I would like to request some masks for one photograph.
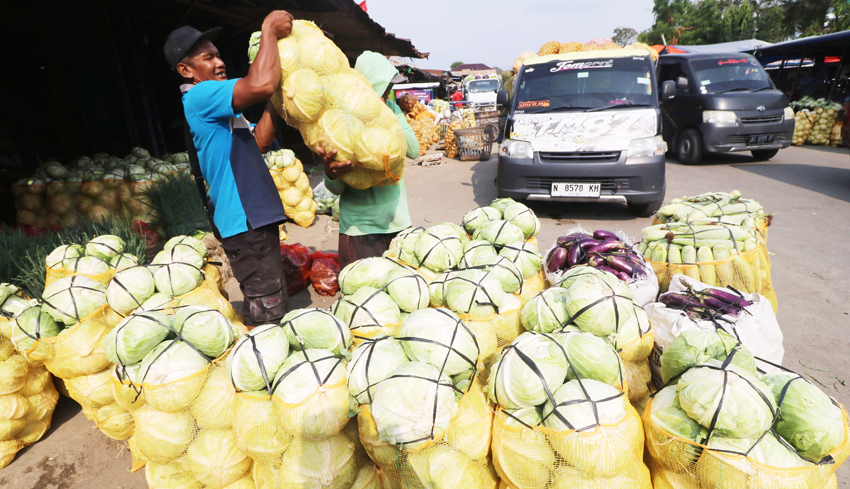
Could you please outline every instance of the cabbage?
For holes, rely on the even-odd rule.
[[[652,328],[645,310],[643,307],[637,304],[633,304],[633,314],[621,327],[616,336],[612,335],[609,338],[613,346],[620,351],[624,350],[637,343],[645,335],[651,332]]]
[[[574,324],[583,331],[592,333],[597,336],[606,337],[613,343],[617,341],[617,335],[625,323],[629,321],[634,314],[635,307],[628,286],[619,280],[616,287],[595,276],[584,276],[567,289],[565,306],[570,325]]]
[[[615,348],[606,340],[587,333],[569,331],[571,332],[557,333],[553,334],[554,338],[563,346],[570,364],[567,374],[567,379],[589,379],[608,384],[620,390],[624,389],[624,366]]]
[[[542,432],[529,429],[531,427],[542,425],[542,416],[539,408],[530,407],[507,412],[503,422],[505,426],[523,429],[520,435],[505,430],[493,443],[494,456],[511,462],[497,465],[499,472],[516,487],[531,488],[540,488],[545,487],[550,477],[550,473],[555,466],[555,456],[553,451]],[[501,429],[496,426],[495,430]]]
[[[441,222],[436,225],[439,226],[444,227],[451,229],[454,235],[458,237],[464,246],[469,240],[468,236],[464,229],[460,226],[452,222]]]
[[[54,268],[61,265],[65,260],[84,256],[85,252],[84,248],[81,245],[75,244],[63,245],[56,248],[46,257],[45,261],[48,268]]]
[[[383,171],[396,159],[404,159],[406,152],[406,145],[403,137],[397,137],[395,131],[382,126],[375,121],[366,125],[361,133],[360,138],[356,143],[356,152],[357,164],[364,168]]]
[[[479,257],[488,256],[497,256],[495,249],[491,244],[483,240],[470,240],[463,244],[463,255],[459,266],[462,268],[469,268],[475,266],[475,262]]]
[[[457,266],[463,254],[463,244],[453,228],[443,225],[437,225],[429,228],[419,235],[414,247],[415,254],[421,266],[436,272],[442,272]]]
[[[154,294],[155,289],[154,276],[149,267],[135,266],[119,271],[110,282],[106,291],[106,300],[110,307],[119,314],[124,315],[139,307]]]
[[[242,391],[256,391],[270,387],[276,374],[285,360],[289,352],[289,342],[284,329],[277,325],[270,324],[254,328],[237,342],[232,352],[227,358],[226,365],[236,388]],[[261,368],[259,362],[263,362]]]
[[[203,370],[209,363],[209,359],[204,356],[184,341],[178,340],[169,340],[161,343],[152,349],[142,360],[139,374],[142,378],[143,383],[154,385],[168,384],[186,378]]]
[[[737,368],[724,370],[714,367],[695,367],[682,374],[677,385],[679,401],[683,409],[693,419],[706,428],[714,428],[714,434],[739,438],[758,437],[771,427],[776,407],[770,388],[756,378],[742,375]],[[706,364],[719,365],[718,360],[709,360]]]
[[[328,310],[315,308],[293,310],[284,316],[281,322],[281,326],[285,331],[290,345],[293,350],[314,349],[330,350],[333,354],[339,355],[347,351],[351,343],[351,335],[348,327]]]
[[[654,424],[669,435],[686,439],[696,443],[704,443],[709,431],[692,419],[688,415],[682,408],[678,399],[677,386],[669,386],[656,393],[652,400],[651,407],[651,418]]]
[[[179,249],[185,247],[191,248],[199,255],[203,258],[207,258],[208,252],[206,246],[202,241],[190,236],[181,235],[173,237],[167,241],[163,247],[163,251],[168,251],[176,247]]]
[[[489,274],[495,277],[499,280],[503,291],[508,294],[520,293],[523,282],[522,274],[518,267],[507,257],[495,256],[483,256],[478,258],[475,262],[475,268],[479,268],[483,269]]]
[[[163,309],[171,303],[172,299],[168,296],[164,294],[157,292],[150,296],[136,311],[145,311],[158,310]]]
[[[386,290],[389,295],[399,307],[400,311],[411,312],[428,307],[430,301],[428,284],[423,276],[419,273],[411,269],[398,267],[392,270],[387,277],[387,283]]]
[[[179,309],[173,318],[174,329],[184,340],[192,345],[209,358],[218,358],[232,345],[235,339],[234,326],[221,312],[204,306],[187,306]]]
[[[17,286],[7,283],[0,283],[0,316],[11,318],[29,304],[24,298],[21,291]]]
[[[333,313],[353,330],[357,330],[361,333],[367,333],[379,330],[381,326],[399,323],[401,319],[399,307],[388,294],[372,287],[362,287],[349,297],[342,297],[335,302],[332,308]]]
[[[485,223],[478,227],[473,235],[473,239],[482,239],[492,244],[497,248],[501,248],[510,243],[521,242],[525,239],[523,233],[516,225],[504,220],[493,220]]]
[[[139,265],[136,257],[130,254],[124,253],[112,258],[109,262],[110,266],[115,269],[121,270]]]
[[[503,408],[515,409],[538,406],[548,400],[546,390],[553,392],[565,382],[569,367],[566,355],[562,347],[554,337],[550,335],[527,332],[520,335],[505,349],[490,371],[488,382],[490,389],[490,399]],[[520,352],[532,362],[537,372],[519,356]]]
[[[313,70],[320,75],[324,75],[335,73],[348,67],[348,61],[340,50],[333,42],[322,36],[309,36],[298,39],[298,46],[300,62],[302,67]]]
[[[541,228],[540,222],[533,211],[522,203],[515,203],[510,205],[504,210],[503,215],[504,220],[510,222],[518,227],[522,232],[526,240],[538,234]]]
[[[667,384],[678,375],[690,368],[704,363],[710,359],[724,361],[735,350],[731,363],[740,367],[750,372],[751,376],[756,376],[757,372],[754,357],[748,350],[742,347],[736,351],[739,341],[724,331],[685,330],[681,332],[664,350],[660,359],[662,381]]]
[[[801,455],[817,463],[845,441],[845,431],[842,410],[823,391],[798,375],[789,373],[777,373],[764,376],[761,380],[771,387],[773,396],[780,408],[780,415],[774,427],[777,433],[790,443]],[[787,389],[782,397],[786,384]]]
[[[73,272],[90,275],[98,275],[106,273],[110,271],[111,267],[108,261],[94,256],[86,256],[77,258],[69,259],[64,260],[61,264],[61,268]]]
[[[173,461],[183,454],[195,435],[196,429],[192,416],[186,412],[167,412],[159,411],[148,406],[144,406],[134,412],[134,420],[136,424],[135,439],[136,446],[145,458],[152,462],[164,464]]]
[[[340,109],[351,117],[365,123],[374,119],[380,115],[382,106],[381,102],[372,89],[368,86],[358,74],[349,70],[325,76],[323,79],[327,92],[325,96],[328,105],[335,109]]]
[[[282,86],[283,100],[283,107],[288,122],[295,124],[304,124],[316,122],[326,107],[325,90],[322,80],[316,72],[308,69],[301,69],[287,76]]]
[[[385,336],[374,339],[368,339],[355,348],[347,368],[348,388],[351,395],[361,404],[370,404],[374,396],[375,386],[386,378],[399,367],[409,361],[400,342],[390,336]]]
[[[31,349],[36,341],[42,338],[53,337],[57,336],[62,330],[62,325],[55,322],[53,318],[38,305],[32,305],[22,310],[15,318],[15,325],[11,339],[17,350],[25,352]]]
[[[445,286],[445,304],[451,309],[459,313],[468,314],[474,319],[482,319],[499,313],[499,309],[502,305],[504,294],[500,283],[496,277],[480,270],[468,270],[460,273],[447,282]]]
[[[192,443],[188,446],[186,458],[189,463],[185,464],[191,469],[197,481],[208,487],[222,488],[240,479],[250,469],[251,461],[245,454],[238,449],[233,431],[227,430],[205,430],[199,432]]]
[[[413,361],[427,363],[436,367],[444,374],[451,376],[475,368],[479,355],[479,348],[473,334],[454,313],[445,309],[429,309],[414,311],[404,322],[398,334],[398,338],[401,343],[408,358]]]
[[[302,351],[298,351],[289,356],[278,370],[274,380],[273,395],[288,404],[299,404],[311,396],[323,385],[334,385],[345,379],[346,366],[344,360],[329,350],[317,349],[307,349]]]
[[[401,445],[408,449],[415,449],[431,439],[444,433],[458,410],[458,406],[450,379],[433,366],[422,362],[409,362],[400,366],[386,379],[376,386],[371,410],[377,429],[379,439],[392,444]]]
[[[399,267],[396,263],[388,259],[378,257],[376,258],[368,258],[355,261],[343,268],[340,272],[338,281],[343,295],[352,295],[358,290],[363,287],[372,287],[377,289],[381,289],[386,286],[389,273]]]
[[[188,264],[199,269],[203,268],[205,262],[202,256],[193,248],[189,246],[176,246],[168,250],[164,250],[160,252],[154,257],[153,264],[162,264],[164,265],[174,263]]]
[[[488,487],[495,487],[495,475],[491,481],[478,464],[462,452],[457,451],[446,445],[439,445],[410,453],[408,460],[411,470],[415,475],[414,483],[409,487],[422,487],[432,489],[452,489],[456,488],[475,489],[484,489]]]
[[[552,400],[547,400],[543,408],[544,425],[556,431],[583,430],[599,425],[614,424],[622,420],[627,414],[622,393],[610,385],[590,379],[580,380],[570,380],[554,392],[553,396],[557,406],[553,405]]]
[[[357,461],[355,455],[355,445],[343,433],[324,440],[306,443],[295,443],[282,455],[278,475],[273,481],[285,481],[286,489],[348,489],[354,481],[357,474]],[[256,487],[265,487],[258,483]]]
[[[258,460],[277,460],[282,453],[289,447],[293,440],[293,434],[282,432],[278,418],[278,413],[274,402],[270,397],[268,391],[262,391],[244,392],[237,394],[233,400],[232,421],[237,444],[240,449]],[[254,467],[266,464],[258,463]]]
[[[530,299],[523,307],[521,314],[521,321],[523,326],[526,330],[544,333],[548,333],[560,329],[567,321],[567,315],[565,305],[567,290],[559,287],[552,287],[541,292]]]
[[[705,450],[697,463],[696,470],[697,479],[705,481],[708,485],[714,485],[715,481],[722,480],[725,487],[809,487],[806,483],[795,483],[794,471],[788,471],[784,474],[774,476],[777,486],[763,485],[759,482],[769,482],[764,480],[772,476],[765,471],[758,469],[750,463],[754,461],[778,469],[789,469],[813,465],[801,459],[801,457],[783,444],[769,431],[760,441],[756,438],[741,438],[714,436],[706,443],[710,450]],[[746,454],[746,457],[732,455],[728,452],[739,454]],[[804,475],[803,480],[809,481]],[[758,481],[757,486],[752,485]]]
[[[419,236],[424,232],[424,228],[420,227],[409,227],[399,233],[392,241],[390,245],[390,251],[393,252],[398,259],[417,267],[420,267],[420,262],[415,253],[415,245]]]
[[[499,252],[499,256],[506,257],[516,264],[521,271],[524,279],[528,279],[541,271],[542,263],[542,258],[536,245],[521,241],[506,244]]]
[[[488,222],[494,220],[499,220],[502,216],[500,211],[492,207],[484,206],[471,210],[464,215],[462,221],[462,225],[468,234],[472,235],[479,227]]]
[[[100,308],[106,303],[106,286],[83,276],[79,275],[60,279],[45,287],[43,294],[44,310],[58,322],[62,322],[69,326],[75,324]]]
[[[453,278],[460,274],[461,272],[453,270],[445,271],[429,283],[429,289],[430,305],[433,307],[441,307],[445,305],[446,284]]]
[[[324,135],[320,138],[319,143],[325,151],[338,150],[335,159],[338,161],[355,160],[356,145],[364,128],[363,123],[347,114],[343,110],[337,109],[325,110],[318,123],[318,128]]]
[[[164,314],[156,312],[147,312],[126,317],[113,329],[106,336],[103,341],[104,352],[107,358],[111,363],[119,365],[129,365],[139,363],[158,345],[173,335],[171,330],[172,318]]]
[[[125,243],[120,237],[113,235],[101,235],[88,242],[85,246],[85,253],[89,256],[93,256],[108,260],[124,252]]]
[[[166,265],[160,266],[154,275],[155,284],[158,292],[169,297],[177,297],[189,293],[201,285],[203,281],[203,277],[199,268],[192,265],[181,263],[174,263]]]
[[[491,201],[490,207],[496,209],[500,214],[500,219],[504,212],[511,204],[515,204],[517,202],[511,198],[499,198]]]

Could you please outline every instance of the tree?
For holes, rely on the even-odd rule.
[[[458,66],[464,64],[464,62],[462,61],[455,61],[450,65],[450,69],[453,70]]]
[[[630,44],[634,41],[638,34],[638,33],[635,29],[628,27],[617,27],[614,31],[612,38],[613,42],[621,46],[625,46]]]

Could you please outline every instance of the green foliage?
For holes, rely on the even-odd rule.
[[[621,46],[625,46],[632,43],[635,39],[639,33],[635,29],[628,27],[616,27],[611,40]]]
[[[457,66],[464,64],[464,62],[462,61],[455,61],[450,65],[450,69],[454,70]]]
[[[160,218],[155,227],[161,227],[164,231],[167,238],[182,235],[193,235],[198,231],[210,231],[207,214],[196,185],[191,176],[185,175],[169,175],[154,183],[146,192],[146,196],[150,198],[159,213]]]

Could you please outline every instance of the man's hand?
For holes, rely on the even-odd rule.
[[[264,20],[262,26],[262,30],[270,29],[275,35],[279,39],[285,38],[291,33],[293,17],[290,13],[282,10],[278,10],[270,13]]]
[[[322,158],[324,162],[324,171],[327,176],[332,179],[336,179],[341,175],[354,169],[354,164],[349,160],[342,162],[337,161],[334,159],[337,153],[336,149],[327,152],[321,147],[317,147],[316,151]]]

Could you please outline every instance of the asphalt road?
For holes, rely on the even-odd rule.
[[[850,336],[850,255],[843,247],[850,238],[850,158],[846,149],[801,147],[782,150],[772,161],[756,163],[747,155],[711,157],[699,166],[687,167],[669,161],[667,167],[667,199],[710,191],[740,190],[744,196],[758,200],[775,218],[769,232],[768,247],[771,253],[772,279],[779,300],[778,319],[784,333],[785,366],[824,384],[824,390],[844,405],[850,405],[850,375]],[[53,428],[42,441],[24,450],[10,466],[0,471],[0,487],[11,489],[105,488],[146,489],[143,471],[129,474],[130,458],[124,443],[107,439],[82,414],[77,404],[63,397],[54,416]],[[460,162],[447,159],[445,165],[433,167],[409,166],[405,177],[413,224],[426,226],[445,221],[459,222],[466,210],[489,203],[495,196],[496,160],[484,162]],[[548,248],[558,236],[575,226],[596,229],[622,230],[636,238],[650,220],[631,217],[625,206],[613,204],[531,204],[543,224],[538,240],[542,249]],[[292,242],[299,242],[319,250],[336,250],[336,229],[325,215],[309,228],[287,227]],[[306,290],[291,298],[290,307],[327,307],[333,300]],[[850,465],[839,469],[839,487],[850,488]],[[240,300],[238,289],[233,282],[227,285],[234,303]]]

